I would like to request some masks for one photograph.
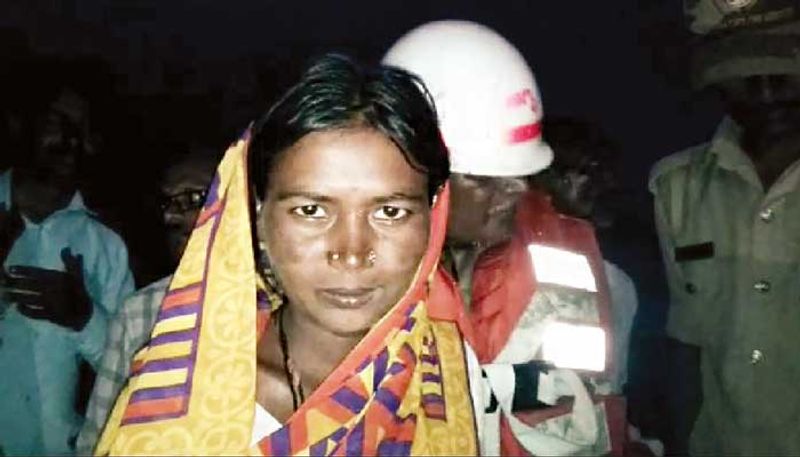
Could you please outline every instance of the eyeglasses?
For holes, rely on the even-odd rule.
[[[160,205],[162,212],[185,212],[202,208],[206,199],[207,193],[206,189],[200,190],[195,189],[193,190],[187,190],[173,195],[163,196]]]

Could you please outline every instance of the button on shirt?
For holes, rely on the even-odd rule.
[[[671,292],[671,304],[667,330],[671,337],[701,347],[704,402],[692,438],[692,453],[725,455],[744,454],[800,455],[800,435],[797,431],[797,419],[800,415],[800,396],[796,387],[800,381],[800,359],[796,355],[800,342],[800,161],[793,163],[769,189],[764,189],[750,160],[739,145],[740,130],[731,120],[724,120],[712,142],[666,158],[654,167],[649,186],[654,195],[657,224]]]
[[[72,444],[82,421],[74,410],[79,361],[84,359],[96,366],[103,352],[108,318],[125,296],[132,292],[134,285],[125,245],[118,235],[91,217],[84,205],[80,194],[76,193],[70,204],[38,224],[25,220],[25,229],[14,243],[3,266],[22,265],[64,271],[61,255],[62,248],[70,248],[73,254],[83,256],[85,286],[94,306],[92,317],[79,333],[42,320],[30,319],[19,313],[13,303],[0,303],[5,312],[0,318],[0,403],[0,447],[6,455],[61,455],[73,453]],[[11,207],[11,171],[0,174],[0,205]]]

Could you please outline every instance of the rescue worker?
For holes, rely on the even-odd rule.
[[[410,70],[422,78],[436,101],[442,135],[450,153],[452,197],[447,239],[450,270],[458,281],[475,333],[473,344],[497,403],[487,408],[481,434],[482,453],[486,455],[531,453],[538,455],[603,454],[612,450],[605,403],[595,404],[590,393],[607,393],[607,387],[597,374],[605,370],[609,322],[606,284],[599,252],[590,224],[554,213],[540,213],[542,199],[528,191],[526,177],[546,168],[552,160],[552,151],[541,139],[542,106],[534,77],[520,53],[500,35],[482,25],[461,21],[440,21],[423,25],[401,38],[384,57],[384,62]],[[573,406],[557,404],[564,397],[572,397]]]
[[[672,382],[677,389],[669,404],[698,403],[690,382],[702,384],[702,402],[695,422],[692,409],[684,412],[677,431],[691,432],[687,451],[694,455],[800,455],[800,435],[796,419],[800,416],[800,398],[796,389],[800,376],[800,359],[795,355],[800,343],[800,280],[800,65],[800,9],[795,1],[749,0],[697,0],[684,2],[692,31],[704,38],[693,51],[693,76],[696,87],[717,90],[727,113],[711,141],[665,158],[653,167],[649,185],[654,198],[657,226],[668,277],[671,301],[666,334],[674,339],[672,372],[684,374]],[[668,444],[670,453],[685,452],[679,435]],[[699,365],[699,378],[685,368]]]

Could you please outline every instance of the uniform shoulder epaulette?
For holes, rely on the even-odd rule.
[[[704,143],[686,149],[676,153],[672,154],[661,159],[654,164],[651,170],[648,182],[648,187],[651,192],[655,191],[656,181],[663,176],[673,173],[686,168],[695,160],[705,153],[711,143]]]

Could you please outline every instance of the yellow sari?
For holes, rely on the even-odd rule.
[[[433,208],[429,245],[411,287],[282,427],[251,447],[250,443],[255,411],[256,343],[278,301],[268,299],[275,294],[259,281],[253,253],[246,161],[248,141],[247,135],[228,150],[209,189],[209,195],[160,310],[149,344],[134,357],[132,375],[117,401],[95,452],[99,455],[171,454],[183,455],[475,455],[478,451],[475,417],[471,400],[463,338],[458,324],[460,311],[444,275],[436,268],[446,229],[448,189],[441,191]]]

